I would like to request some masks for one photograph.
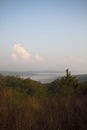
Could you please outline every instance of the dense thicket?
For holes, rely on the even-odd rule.
[[[51,83],[47,84],[42,84],[39,82],[34,81],[30,79],[22,79],[19,77],[10,76],[6,76],[0,75],[0,130],[87,130],[87,82],[80,82],[74,77],[71,74],[67,69],[66,71],[66,75],[59,79],[58,79]]]

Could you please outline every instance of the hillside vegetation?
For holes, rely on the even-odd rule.
[[[23,79],[19,77],[10,76],[6,76],[0,75],[0,130],[87,130],[87,81],[83,82],[79,82],[74,76],[73,77],[69,71],[70,70],[66,70],[66,75],[61,78],[56,80],[51,83],[46,84],[42,84],[39,82],[34,81],[30,79]]]

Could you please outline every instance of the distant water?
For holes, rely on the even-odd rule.
[[[51,71],[37,71],[23,72],[16,72],[4,71],[0,71],[0,74],[12,76],[18,76],[22,78],[29,78],[33,80],[38,81],[42,83],[47,83],[51,82],[56,79],[64,75],[65,72]]]

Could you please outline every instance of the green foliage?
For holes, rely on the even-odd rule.
[[[77,88],[77,93],[80,95],[87,95],[87,82],[80,82]]]
[[[69,94],[67,95],[72,95],[76,94],[78,85],[79,83],[77,79],[73,76],[71,75],[71,71],[70,73],[68,69],[67,68],[65,76],[61,77],[61,78],[54,81],[48,85],[48,89],[53,95],[53,93],[58,95],[59,94],[67,94],[65,95]]]
[[[30,79],[22,79],[18,77],[10,76],[6,76],[0,75],[0,130],[87,130],[87,82],[78,82],[78,81],[75,77],[70,74],[72,73],[68,71],[70,70],[66,70],[66,72],[65,76],[61,77],[62,78],[56,80],[51,83],[46,84],[42,84],[39,82],[34,81]]]
[[[77,77],[72,76],[70,71],[67,68],[65,76],[61,77],[61,78],[56,80],[51,83],[47,84],[42,84],[39,82],[34,81],[28,78],[27,79],[23,79],[19,77],[10,76],[6,76],[0,75],[0,86],[5,87],[12,88],[17,90],[23,93],[25,93],[26,96],[44,97],[55,95],[63,94],[68,95],[66,94],[70,95],[74,95],[78,94],[87,95],[87,83],[85,82],[80,82],[75,78]]]

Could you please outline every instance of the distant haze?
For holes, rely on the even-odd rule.
[[[81,73],[87,73],[87,1],[85,0],[0,0],[0,71],[6,70],[7,71],[20,71],[25,72],[23,71],[40,70],[52,70],[65,71],[66,68],[69,68],[72,72]]]

